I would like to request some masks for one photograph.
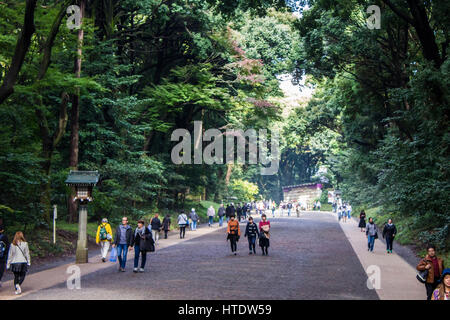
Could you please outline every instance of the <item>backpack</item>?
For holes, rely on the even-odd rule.
[[[107,238],[107,232],[105,226],[106,225],[102,225],[100,229],[100,233],[99,234],[100,240],[107,240],[108,236]]]
[[[6,247],[7,249],[5,242],[1,241],[0,242],[0,259],[4,258],[6,253]]]

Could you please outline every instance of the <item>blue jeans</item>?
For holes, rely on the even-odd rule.
[[[274,213],[275,213],[275,209],[272,209],[272,216],[274,217],[275,216]]]
[[[249,250],[251,252],[255,252],[255,246],[256,240],[256,236],[248,236]]]
[[[375,236],[373,236],[369,235],[368,238],[368,249],[371,251],[373,251],[375,239]]]
[[[209,223],[210,225],[213,224],[213,219],[214,217],[213,216],[209,216]]]
[[[142,269],[145,267],[147,254],[146,252],[141,252],[140,249],[139,245],[135,245],[134,249],[135,251],[134,264],[134,268],[138,268],[139,256],[140,254],[141,256],[141,267]]]
[[[290,216],[291,210],[289,207],[288,212],[288,216]]]
[[[388,251],[392,251],[394,238],[392,237],[386,237],[386,246]]]
[[[222,216],[220,216],[219,219],[219,226],[221,227],[223,224],[224,217]]]
[[[350,220],[351,216],[351,212],[352,211],[348,210],[348,217]]]
[[[197,226],[197,221],[192,221],[192,230],[196,230]]]
[[[119,262],[121,268],[125,269],[126,263],[127,258],[128,246],[127,244],[118,244],[117,247],[117,254]]]

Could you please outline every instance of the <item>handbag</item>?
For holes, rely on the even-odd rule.
[[[416,276],[417,280],[422,283],[426,283],[427,278],[428,276],[429,270],[427,269],[423,271],[419,271]]]
[[[117,260],[117,250],[114,246],[111,251],[109,261],[112,262],[116,262]]]
[[[374,236],[374,239],[378,239],[378,233],[376,232]]]

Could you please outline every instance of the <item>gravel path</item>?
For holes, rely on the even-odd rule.
[[[242,236],[238,244],[238,256],[232,256],[223,229],[160,250],[148,256],[145,274],[132,274],[133,259],[128,259],[126,273],[118,273],[116,265],[82,276],[81,281],[81,289],[68,290],[65,283],[24,296],[22,299],[222,299],[378,299],[376,292],[367,288],[366,284],[367,276],[345,235],[336,221],[331,215],[319,213],[306,213],[300,218],[272,218],[271,243],[268,256],[262,256],[258,246],[257,256],[248,256],[247,239]],[[130,252],[129,257],[133,258],[135,254]],[[242,232],[246,225],[241,224]]]

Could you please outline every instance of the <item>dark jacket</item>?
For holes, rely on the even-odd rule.
[[[219,217],[223,217],[225,214],[225,208],[223,207],[219,207],[218,211],[218,215]]]
[[[134,231],[133,230],[130,226],[126,231],[126,241],[128,246],[132,246],[133,242],[134,235],[133,234]],[[120,229],[120,225],[119,225],[116,230],[116,233],[114,239],[114,244],[117,245],[119,244],[120,240],[120,233],[121,235]]]
[[[231,215],[231,207],[229,206],[227,206],[225,211],[226,213],[226,217],[230,217]]]
[[[3,233],[1,234],[0,235],[0,241],[4,242],[6,246],[3,258],[0,258],[0,261],[6,261],[8,256],[10,244],[8,240],[8,237]]]
[[[386,224],[384,227],[383,232],[383,238],[387,237],[389,238],[393,238],[393,236],[397,234],[397,230],[394,224],[390,225]]]
[[[242,214],[242,209],[239,205],[236,209],[236,212],[238,216],[241,216]]]
[[[171,221],[170,217],[166,217],[163,219],[162,226],[163,230],[169,230],[170,228]]]
[[[144,227],[144,234],[143,236],[138,234],[136,236],[136,228],[133,232],[133,239],[132,246],[138,245],[141,252],[142,251],[150,251],[150,246],[155,243],[152,237],[152,234],[148,227]]]
[[[245,233],[245,237],[253,237],[257,235],[259,238],[259,233],[257,225],[253,222],[253,223],[248,222],[246,228]]]
[[[162,226],[160,219],[156,217],[153,217],[150,223],[152,231],[153,230],[155,230],[160,231]]]

